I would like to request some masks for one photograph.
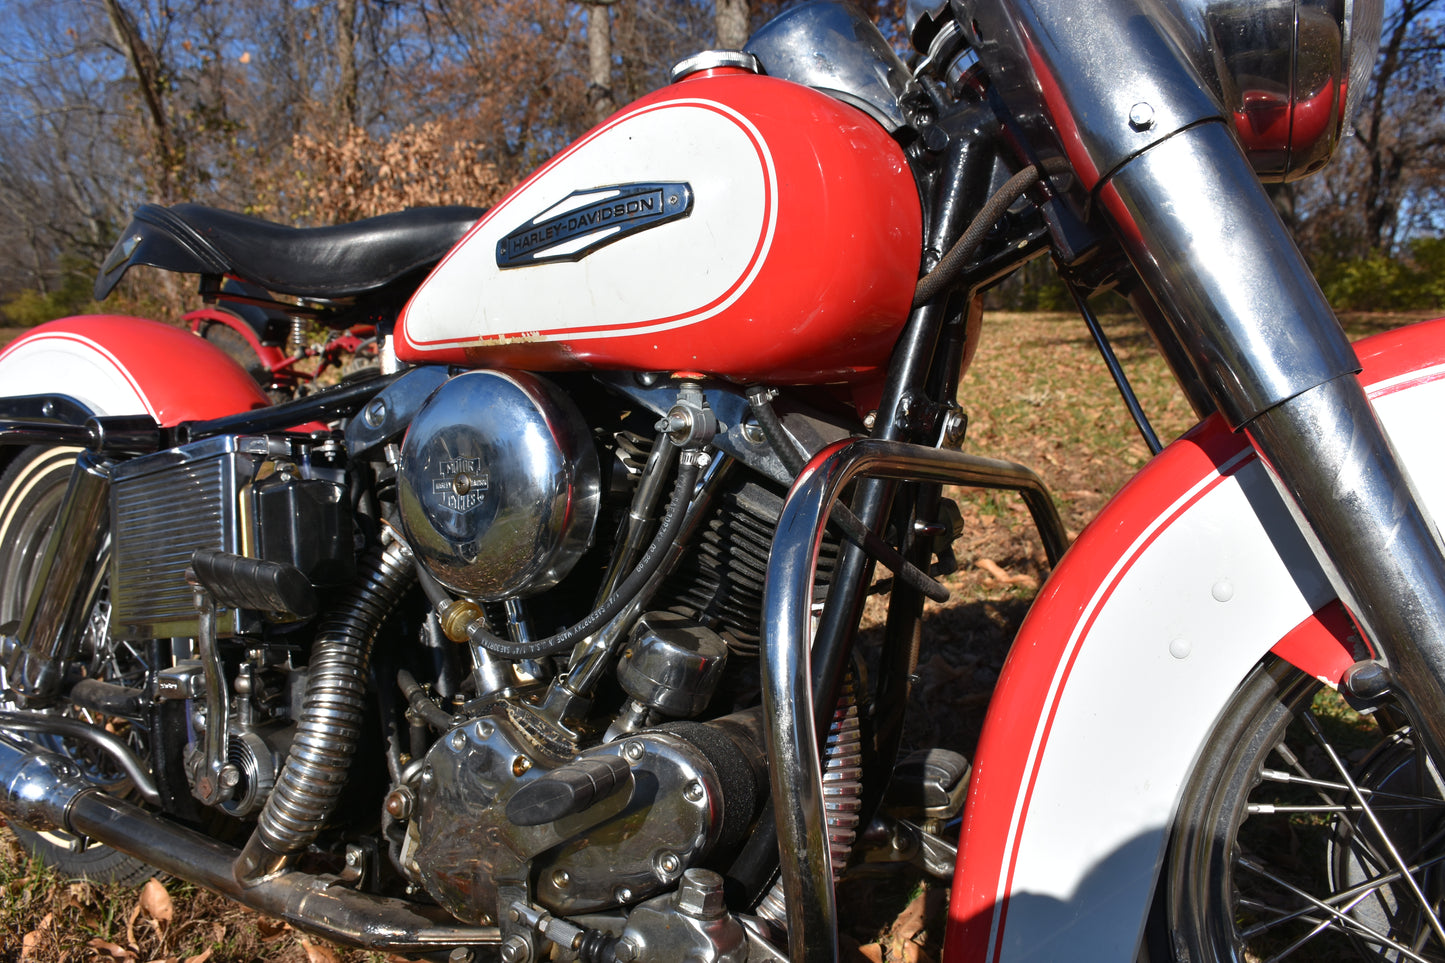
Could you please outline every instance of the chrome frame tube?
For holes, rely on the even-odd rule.
[[[812,691],[811,626],[811,591],[821,541],[829,514],[843,487],[858,476],[1020,491],[1031,510],[1051,561],[1057,561],[1067,544],[1067,536],[1046,487],[1034,472],[1018,464],[899,442],[867,439],[834,443],[814,456],[795,482],[783,507],[765,576],[762,681],[768,751],[772,762],[772,799],[782,860],[782,878],[787,907],[790,958],[798,963],[838,958],[836,915]]]
[[[145,765],[119,737],[110,732],[80,720],[61,716],[10,711],[0,711],[0,730],[41,733],[89,741],[107,753],[122,769],[138,795],[150,804],[159,805],[162,799]]]

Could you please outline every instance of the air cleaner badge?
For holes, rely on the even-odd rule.
[[[692,209],[693,193],[689,184],[682,182],[652,182],[608,186],[574,192],[509,233],[498,242],[496,260],[498,268],[512,268],[553,261],[576,261],[609,244],[631,235],[688,215]]]
[[[489,476],[480,458],[461,458],[441,461],[439,468],[440,477],[432,477],[432,494],[438,504],[457,512],[466,512],[482,503],[489,486]]]

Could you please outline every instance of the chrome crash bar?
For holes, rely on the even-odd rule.
[[[1014,463],[898,442],[871,439],[839,442],[820,451],[796,479],[783,507],[765,577],[762,676],[768,750],[773,763],[772,797],[781,853],[790,854],[781,867],[788,917],[789,956],[793,961],[838,959],[832,861],[827,843],[822,778],[811,684],[811,610],[812,586],[821,539],[829,514],[842,489],[857,477],[868,477],[1020,492],[1033,516],[1051,563],[1056,562],[1067,546],[1067,536],[1047,489],[1034,471]]]

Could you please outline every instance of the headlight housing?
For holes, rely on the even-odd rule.
[[[1186,30],[1188,53],[1216,90],[1256,172],[1264,180],[1288,181],[1320,169],[1335,151],[1364,94],[1379,45],[1384,0],[1175,0],[1174,5],[1193,29]]]

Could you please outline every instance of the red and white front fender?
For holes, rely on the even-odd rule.
[[[220,349],[198,337],[162,323],[126,316],[99,315],[58,319],[35,328],[0,351],[0,396],[63,395],[75,399],[96,415],[148,414],[164,427],[185,421],[210,419],[266,406],[269,400],[247,373]]]
[[[953,887],[946,958],[958,961],[1134,960],[1181,790],[1219,713],[1248,671],[1270,650],[1331,683],[1363,652],[1348,620],[1255,453],[1216,417],[1171,445],[1128,484],[1084,531],[1050,578],[1023,624],[1000,678],[976,756]],[[1438,441],[1440,412],[1445,411],[1445,323],[1444,319],[1369,338],[1355,346],[1365,367],[1360,379],[1434,518],[1445,518],[1445,449]]]

